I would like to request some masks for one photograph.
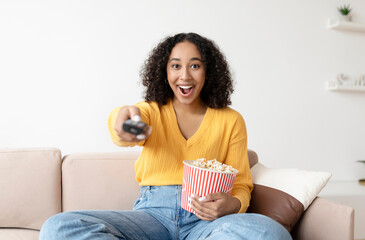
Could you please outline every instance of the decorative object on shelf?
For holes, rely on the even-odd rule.
[[[348,76],[344,74],[340,73],[342,74],[337,74],[336,78],[338,83],[338,84],[343,85],[352,85],[352,82],[350,81]]]
[[[357,78],[351,78],[348,76],[342,73],[336,75],[336,81],[331,81],[327,82],[326,90],[334,90],[341,91],[339,90],[348,91],[365,91],[365,75],[361,75]]]
[[[349,7],[351,6],[348,4],[346,6],[346,4],[342,6],[337,8],[341,15],[339,16],[341,16],[341,20],[347,21],[351,21],[351,17],[350,12],[353,10]]]
[[[341,74],[337,74],[336,78],[338,83],[338,84],[348,86],[365,86],[365,75],[360,75],[360,77],[358,78],[351,79],[346,75],[342,73]]]
[[[363,23],[352,22],[346,21],[342,21],[337,19],[333,19],[329,18],[328,21],[327,25],[329,29],[337,30],[350,31],[361,32],[365,32],[365,24]]]
[[[359,179],[359,184],[364,185],[365,185],[365,178],[361,179]],[[358,160],[358,162],[361,162],[365,164],[365,160]]]

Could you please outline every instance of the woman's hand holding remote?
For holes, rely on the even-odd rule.
[[[138,142],[144,140],[146,140],[149,136],[152,130],[152,127],[150,126],[145,127],[144,132],[139,134],[135,133],[139,131],[134,131],[133,132],[133,128],[128,128],[132,130],[128,132],[124,130],[128,129],[126,128],[123,129],[123,124],[127,121],[127,123],[131,123],[127,120],[131,120],[137,123],[141,121],[140,112],[139,108],[138,108],[134,106],[123,106],[120,110],[117,117],[114,129],[122,141],[129,142]]]

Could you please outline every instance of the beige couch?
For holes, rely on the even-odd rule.
[[[111,153],[91,153],[71,154],[62,157],[60,150],[53,148],[45,149],[14,149],[0,150],[0,240],[20,239],[38,239],[39,231],[44,221],[51,216],[62,211],[68,211],[80,209],[131,209],[139,193],[139,187],[135,180],[134,171],[134,160],[140,155],[138,151]],[[324,240],[352,240],[354,235],[354,213],[352,208],[334,203],[322,198],[316,198],[304,214],[292,232],[293,239]],[[257,155],[250,150],[249,155],[251,166],[257,161]]]

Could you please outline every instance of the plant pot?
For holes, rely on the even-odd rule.
[[[365,179],[359,179],[359,184],[364,185],[365,187]]]
[[[346,15],[342,15],[341,13],[340,18],[341,21],[346,21],[350,22],[351,20],[351,15],[350,14]]]

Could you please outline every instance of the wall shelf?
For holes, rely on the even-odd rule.
[[[361,32],[365,32],[365,24],[361,23],[351,22],[346,21],[334,20],[329,18],[328,21],[328,28],[330,29],[337,30],[354,31]]]
[[[332,81],[328,81],[327,83],[326,81],[326,87],[325,85],[326,90],[331,91],[352,91],[361,92],[365,92],[365,86],[349,85],[341,85],[336,82]]]

